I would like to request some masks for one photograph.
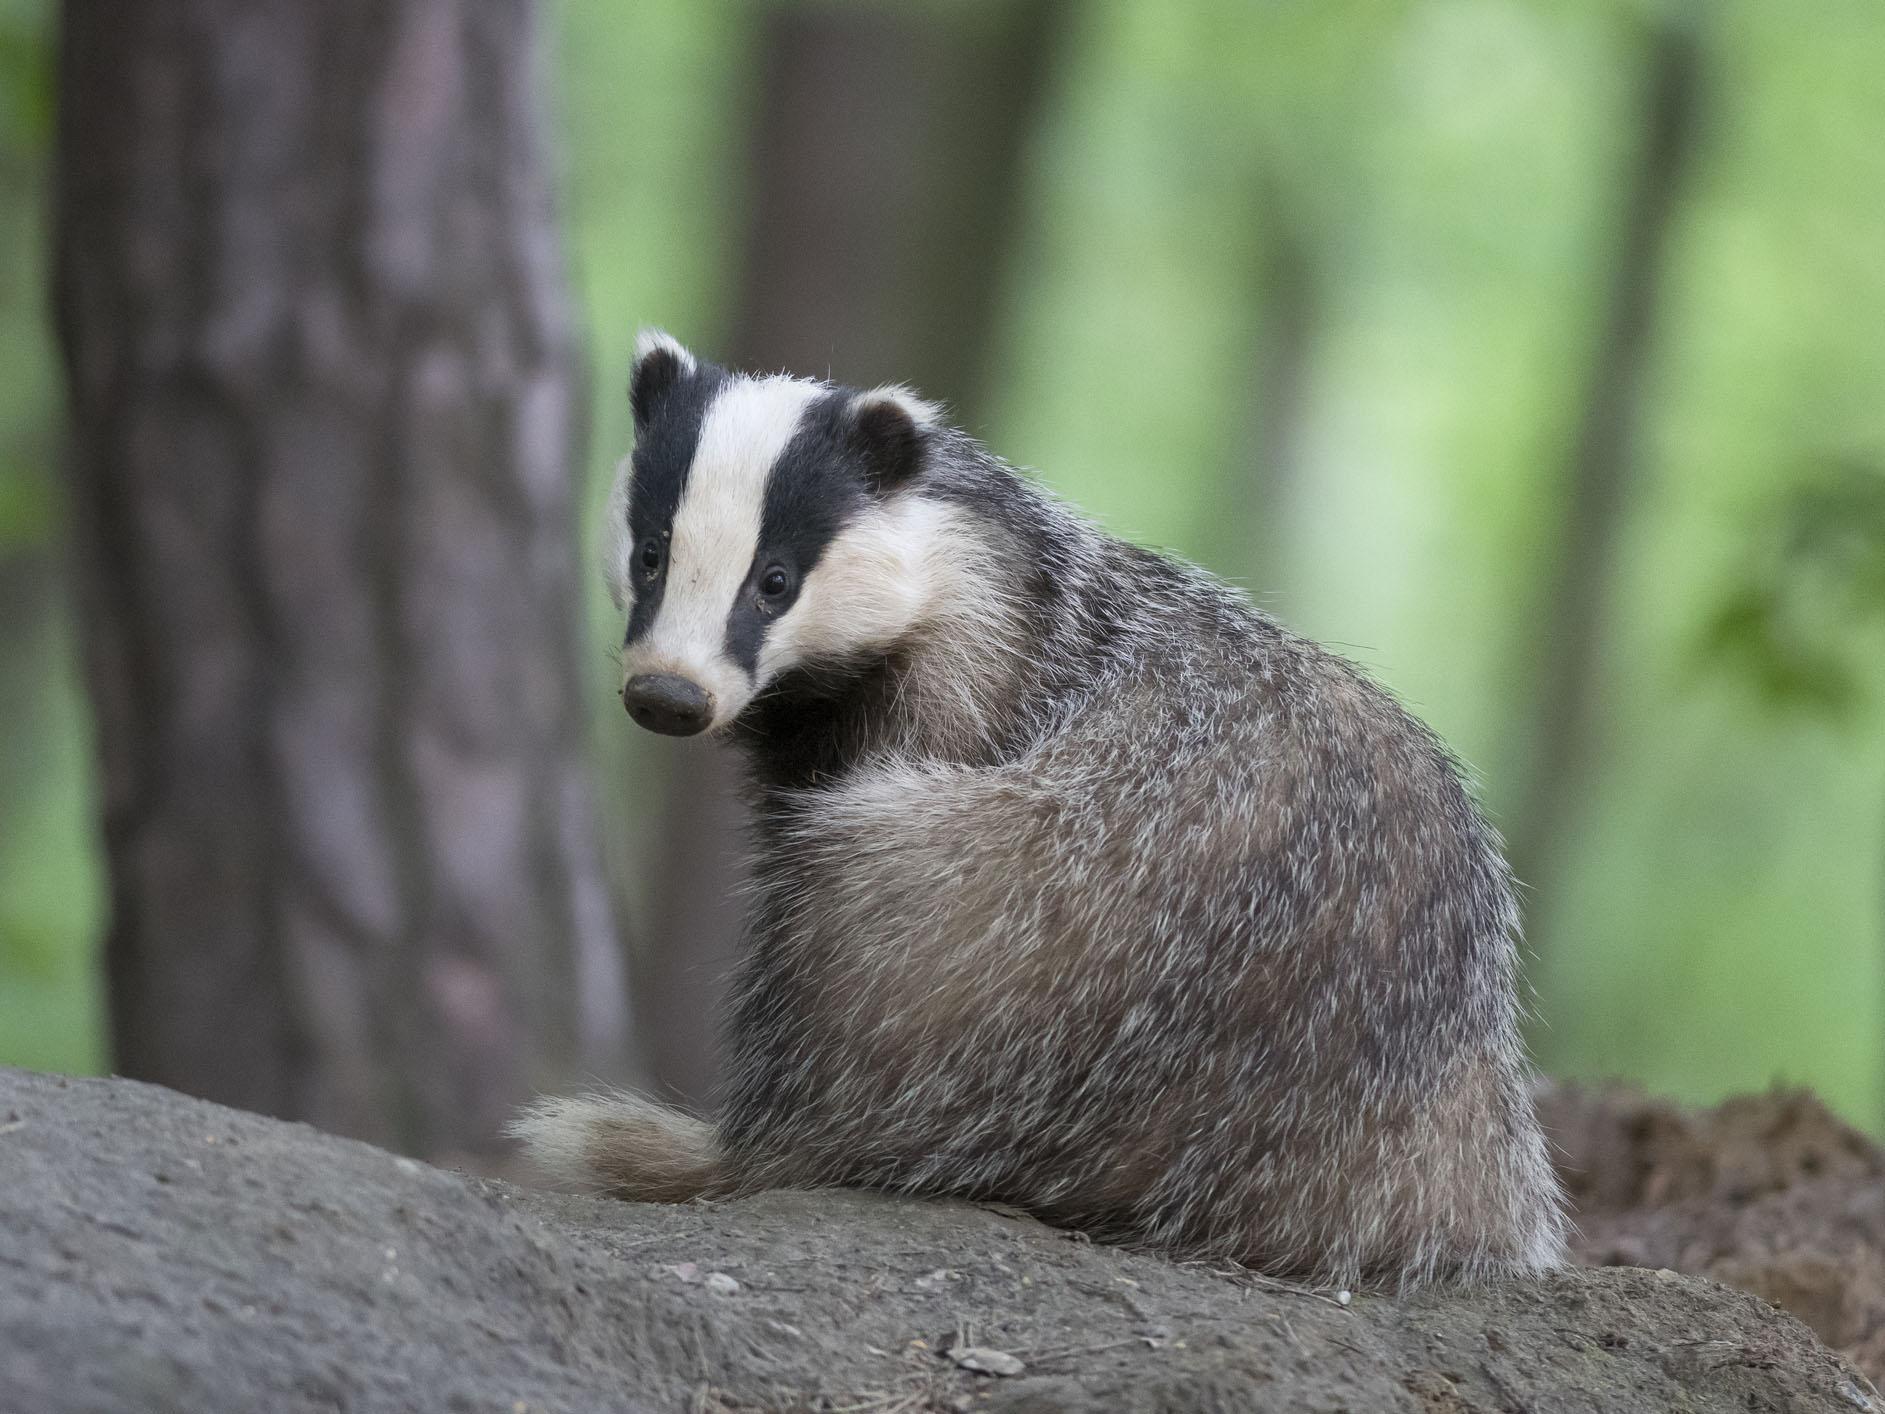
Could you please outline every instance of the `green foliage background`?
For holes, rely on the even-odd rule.
[[[1028,171],[981,434],[1124,534],[1183,552],[1247,583],[1284,620],[1355,655],[1416,706],[1478,770],[1494,817],[1516,810],[1543,561],[1563,528],[1565,441],[1576,423],[1635,126],[1646,4],[1617,0],[1182,0],[1099,0],[1075,7]],[[1864,564],[1885,539],[1775,534],[1824,500],[1827,466],[1869,488],[1885,466],[1885,15],[1873,0],[1722,0],[1704,7],[1705,124],[1663,272],[1666,315],[1650,369],[1644,449],[1611,582],[1597,594],[1604,630],[1596,748],[1532,914],[1541,1060],[1559,1074],[1621,1074],[1693,1099],[1784,1080],[1809,1083],[1871,1127],[1885,1121],[1885,643]],[[0,1],[0,780],[0,1061],[76,1071],[101,1065],[94,955],[102,909],[85,720],[58,551],[56,362],[43,318],[50,14],[41,0]],[[628,432],[619,386],[633,326],[657,322],[710,351],[726,326],[744,204],[742,147],[757,58],[754,5],[567,0],[557,10],[556,93],[574,279],[593,342],[592,510]],[[1317,311],[1295,472],[1260,539],[1226,512],[1251,466],[1262,241],[1281,212],[1308,251]],[[612,712],[596,733],[604,771],[631,782],[645,766]],[[607,609],[594,597],[598,703],[606,705]],[[637,859],[637,815],[623,803],[614,828],[622,860]],[[1800,686],[1799,661],[1834,672],[1838,698]],[[958,0],[942,7],[965,24],[987,5]]]

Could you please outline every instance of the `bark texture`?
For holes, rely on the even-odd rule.
[[[575,1067],[611,1068],[625,1050],[625,996],[593,832],[576,655],[572,334],[537,106],[540,35],[530,0],[170,0],[153,5],[74,0],[64,8],[56,191],[57,319],[69,373],[76,552],[100,742],[113,915],[107,950],[114,1065],[124,1073],[428,1155],[485,1153],[512,1103]]]

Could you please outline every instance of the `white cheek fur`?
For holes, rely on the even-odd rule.
[[[962,512],[951,504],[908,493],[871,508],[834,537],[805,581],[796,601],[767,634],[758,659],[758,681],[762,686],[794,666],[821,659],[838,659],[888,650],[921,628],[965,616],[995,625],[1007,621],[1009,605],[996,601],[1001,575],[981,573],[988,548],[963,522]]]

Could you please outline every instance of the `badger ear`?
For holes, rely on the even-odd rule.
[[[629,390],[632,413],[637,427],[645,425],[664,394],[679,380],[695,372],[697,364],[692,354],[670,335],[658,329],[646,328],[637,333]]]
[[[910,482],[921,469],[926,445],[942,420],[942,409],[901,386],[887,386],[854,395],[846,411],[852,437],[863,456],[871,487],[879,494],[887,494]]]

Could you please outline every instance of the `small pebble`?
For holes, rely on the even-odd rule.
[[[970,1346],[956,1348],[950,1352],[950,1357],[959,1367],[981,1373],[1003,1377],[1019,1375],[1025,1371],[1026,1366],[1021,1360],[1009,1353],[988,1347]]]

